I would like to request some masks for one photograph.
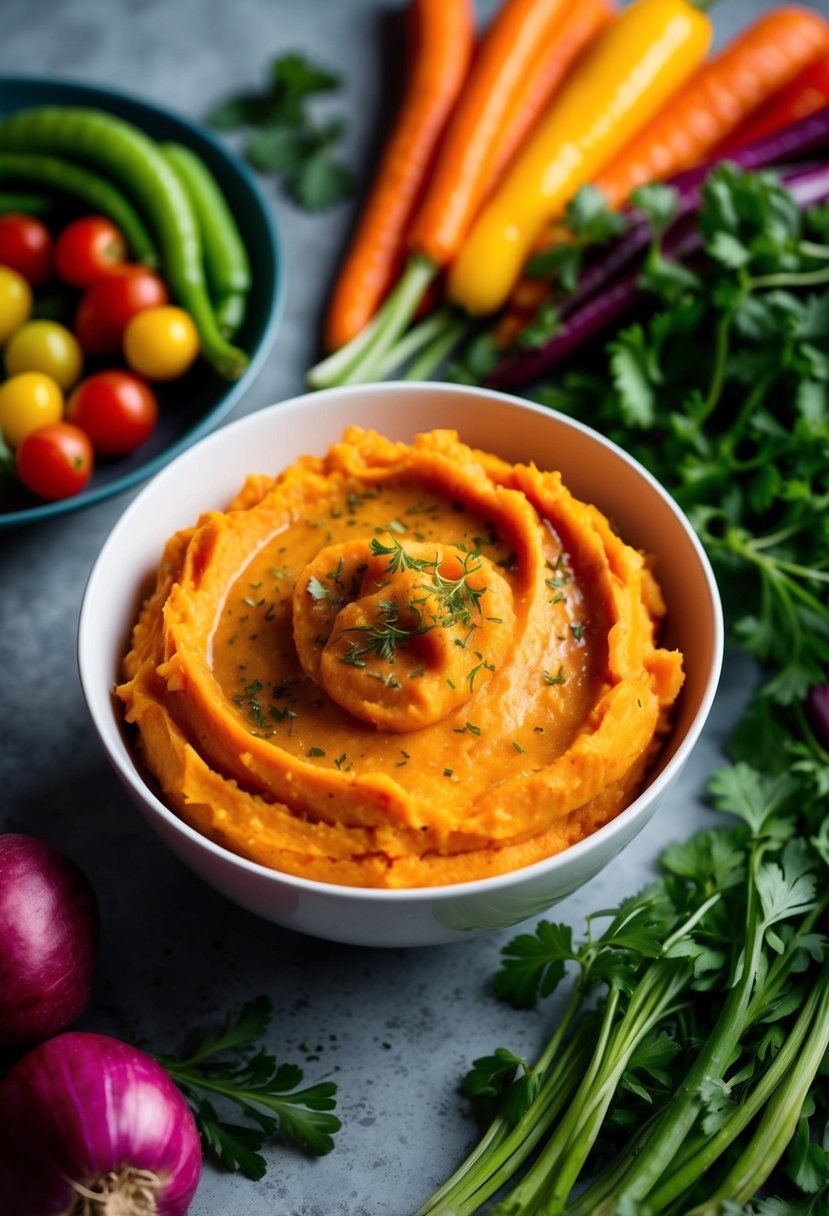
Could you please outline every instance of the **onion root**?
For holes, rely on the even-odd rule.
[[[74,1181],[71,1185],[79,1197],[80,1203],[74,1211],[74,1216],[156,1216],[158,1211],[156,1197],[162,1186],[162,1181],[153,1171],[127,1166],[107,1173],[92,1189]]]

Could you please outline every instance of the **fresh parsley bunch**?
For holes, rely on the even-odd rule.
[[[558,384],[539,389],[537,398],[598,428],[641,460],[672,491],[693,522],[717,571],[733,638],[773,671],[766,692],[786,705],[802,699],[811,685],[823,682],[829,665],[829,266],[829,206],[824,204],[802,213],[772,173],[747,174],[723,163],[706,178],[698,220],[705,252],[688,266],[662,256],[659,235],[664,231],[669,187],[650,187],[637,193],[639,208],[653,208],[654,241],[640,280],[651,302],[646,314],[619,331],[605,347],[606,367],[572,367]]]
[[[660,879],[616,908],[592,914],[583,941],[575,942],[570,927],[545,922],[507,944],[495,989],[517,1006],[531,1006],[570,979],[567,1004],[548,1046],[534,1066],[503,1048],[474,1062],[464,1088],[491,1119],[481,1142],[452,1178],[416,1213],[472,1216],[500,1192],[497,1216],[725,1216],[752,1212],[764,1216],[816,1216],[829,1206],[829,1129],[823,1079],[829,1035],[829,978],[824,931],[829,900],[829,832],[812,770],[767,774],[740,762],[715,774],[710,785],[715,808],[727,817],[722,823],[664,851]],[[746,1207],[771,1179],[778,1194]],[[521,1179],[505,1196],[502,1189],[523,1169]]]

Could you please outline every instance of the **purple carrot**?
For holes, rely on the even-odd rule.
[[[514,389],[532,381],[564,360],[632,309],[647,294],[638,287],[641,272],[638,268],[611,281],[601,295],[595,295],[569,316],[546,344],[538,349],[523,352],[505,360],[483,381],[487,386],[502,389]],[[665,257],[688,258],[701,251],[704,246],[704,240],[695,223],[695,217],[685,217],[682,222],[673,225],[663,244]]]
[[[814,685],[809,691],[806,703],[807,715],[814,734],[820,744],[825,750],[829,750],[829,684]]]
[[[571,310],[560,328],[544,346],[506,359],[484,380],[487,386],[503,389],[513,389],[529,383],[556,366],[648,297],[639,285],[641,271],[637,269],[611,281],[601,295],[595,294],[575,310]],[[780,180],[802,209],[829,198],[829,164],[780,175]],[[665,257],[680,261],[694,256],[704,249],[704,239],[697,225],[697,215],[691,214],[674,221],[664,238],[662,249]]]

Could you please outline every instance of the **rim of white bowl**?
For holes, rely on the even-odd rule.
[[[708,718],[719,681],[724,651],[724,621],[717,583],[708,558],[696,534],[680,507],[656,478],[624,449],[582,422],[554,410],[496,390],[439,382],[386,381],[374,384],[346,386],[297,395],[258,410],[219,428],[187,449],[152,478],[114,524],[93,565],[84,591],[77,631],[77,665],[86,707],[109,761],[127,785],[182,837],[238,869],[310,894],[380,902],[432,902],[498,890],[517,881],[550,875],[568,862],[583,856],[623,831],[626,824],[661,794],[690,755]],[[681,526],[697,555],[708,588],[712,618],[712,661],[700,703],[690,725],[671,758],[631,804],[595,832],[548,858],[499,874],[463,882],[421,887],[393,888],[363,887],[312,880],[262,865],[221,846],[186,823],[154,793],[143,777],[120,732],[116,729],[118,748],[112,746],[113,719],[111,702],[108,716],[101,711],[95,691],[87,685],[85,657],[93,645],[90,610],[110,549],[118,543],[119,536],[164,480],[175,477],[178,468],[198,453],[220,446],[228,432],[261,427],[263,414],[298,412],[310,402],[401,391],[483,397],[553,419],[584,434],[622,459],[663,499]]]

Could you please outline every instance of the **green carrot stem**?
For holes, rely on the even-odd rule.
[[[406,372],[405,379],[410,380],[427,380],[451,353],[462,338],[467,328],[463,321],[450,319],[443,331],[437,334],[431,343],[427,346],[418,359],[413,362]]]
[[[344,384],[370,382],[381,378],[384,366],[398,341],[404,334],[436,272],[435,264],[421,255],[414,255],[409,261],[397,285],[387,298],[382,310],[377,314],[380,322],[370,341],[361,355],[339,382]]]
[[[418,324],[412,327],[396,345],[383,365],[383,377],[387,376],[416,356],[442,333],[449,318],[448,310],[441,309],[433,313]]]
[[[398,282],[388,295],[370,322],[348,343],[311,368],[306,377],[308,384],[315,389],[379,378],[389,351],[405,331],[436,271],[434,265],[420,254],[411,258]]]
[[[374,318],[348,343],[312,367],[307,374],[306,379],[310,387],[319,389],[333,386],[341,383],[343,378],[357,362],[371,342],[381,325],[385,306],[381,306]]]

